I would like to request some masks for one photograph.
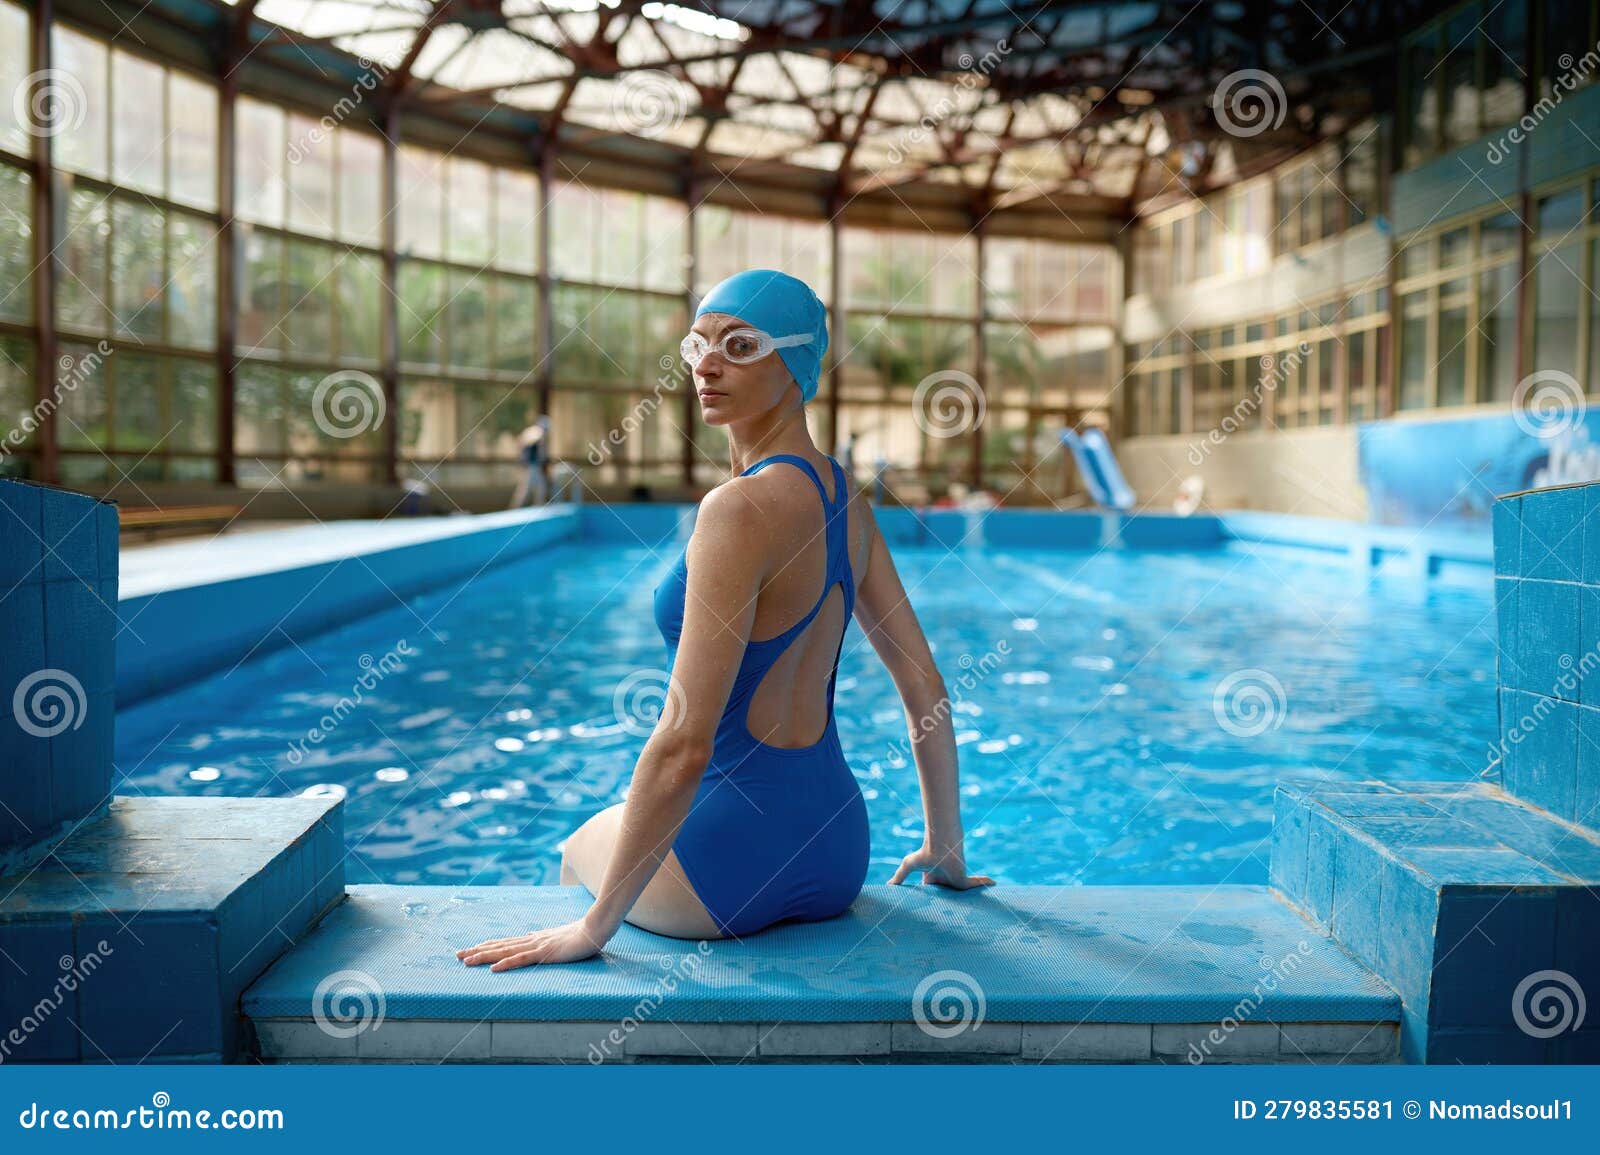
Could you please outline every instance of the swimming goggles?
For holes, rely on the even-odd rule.
[[[714,345],[698,333],[690,332],[680,343],[680,352],[683,359],[691,368],[696,367],[713,348],[729,363],[741,365],[753,363],[777,349],[811,343],[814,339],[814,334],[800,334],[775,338],[756,328],[737,328],[725,333]]]

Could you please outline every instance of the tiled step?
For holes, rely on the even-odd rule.
[[[1600,1062],[1600,1028],[1576,1015],[1571,1029],[1546,1034],[1537,998],[1562,987],[1577,1006],[1600,988],[1600,842],[1592,830],[1574,826],[1483,782],[1357,783],[1288,779],[1277,788],[1270,878],[1286,897],[1399,992],[1404,1004],[1403,1054],[1413,1062]]]
[[[244,987],[342,897],[343,888],[342,802],[325,799],[234,799],[201,797],[117,798],[103,817],[83,825],[31,870],[0,877],[0,1022],[15,1032],[0,1036],[0,1060],[34,1062],[226,1061],[238,1051],[238,998]]]
[[[777,1060],[842,1055],[869,1059],[1029,1061],[1394,1061],[1399,1002],[1391,990],[1264,886],[1000,887],[958,894],[930,887],[868,886],[848,913],[827,922],[779,926],[743,941],[688,942],[624,927],[597,960],[497,973],[457,961],[458,947],[579,918],[591,900],[583,888],[354,886],[345,903],[246,992],[242,1004],[266,1060],[497,1061]]]

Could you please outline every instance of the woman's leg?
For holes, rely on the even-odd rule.
[[[669,850],[664,861],[626,917],[626,921],[654,933],[685,939],[718,939],[724,937],[691,886],[675,853]],[[563,848],[561,882],[567,885],[581,885],[597,895],[619,834],[623,805],[616,804],[593,816],[568,838]]]

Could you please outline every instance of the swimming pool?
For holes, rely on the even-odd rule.
[[[1488,582],[1461,587],[1372,580],[1308,552],[1232,543],[1212,550],[1166,551],[895,547],[894,557],[953,694],[971,868],[1012,884],[1265,882],[1274,783],[1283,775],[1469,780],[1484,769],[1495,726],[1493,608]],[[118,793],[250,794],[344,793],[351,882],[482,884],[557,882],[560,842],[588,816],[621,799],[665,685],[665,649],[651,619],[651,593],[676,551],[585,540],[554,546],[453,588],[434,592],[118,713]],[[903,714],[887,674],[855,624],[846,637],[836,700],[841,739],[868,801],[874,858],[869,881],[881,881],[921,837],[921,810]]]

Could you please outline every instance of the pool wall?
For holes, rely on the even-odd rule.
[[[122,600],[116,658],[116,698],[126,706],[361,617],[400,604],[413,595],[467,580],[492,567],[508,563],[580,532],[576,507],[549,507],[510,514],[431,519],[404,545],[370,541],[358,522],[334,555],[288,565],[277,555],[271,534],[228,539],[230,553],[254,546],[255,555],[244,568],[256,570],[213,581],[194,582],[188,574],[176,573],[170,587],[135,593]]]
[[[0,758],[0,873],[23,864],[54,836],[107,804],[111,788],[114,708],[113,641],[118,578],[116,507],[72,492],[0,479]]]

